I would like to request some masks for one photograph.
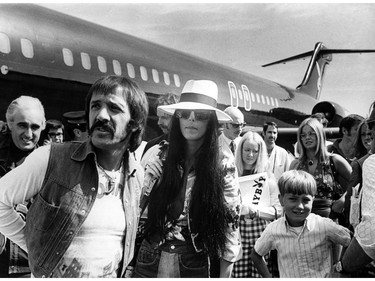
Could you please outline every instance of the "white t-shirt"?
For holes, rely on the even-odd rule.
[[[121,196],[123,187],[124,177],[123,169],[115,172],[104,171],[97,166],[99,178],[99,185],[98,194],[94,204],[79,232],[75,237],[54,272],[52,277],[77,278],[82,278],[117,277],[118,273],[119,265],[122,260],[123,252],[123,247],[122,242],[125,235],[125,216]],[[114,183],[114,189],[108,194],[103,194],[109,188],[109,177],[113,179]]]

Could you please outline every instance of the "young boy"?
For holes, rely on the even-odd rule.
[[[350,231],[346,228],[337,224],[330,219],[311,213],[312,205],[317,189],[315,180],[310,174],[303,171],[295,170],[291,170],[283,173],[278,182],[280,194],[279,197],[280,202],[284,209],[284,216],[269,224],[255,244],[251,257],[259,273],[264,277],[272,277],[262,257],[271,250],[276,249],[278,254],[278,261],[280,276],[282,278],[293,278],[298,277],[319,278],[330,277],[330,273],[333,265],[332,254],[332,248],[334,244],[340,244],[347,248],[351,239]]]

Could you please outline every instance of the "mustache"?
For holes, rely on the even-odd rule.
[[[102,130],[110,132],[112,134],[116,133],[115,132],[115,130],[113,126],[110,122],[106,121],[104,122],[100,120],[97,120],[91,127],[89,130],[90,134],[97,128],[102,129]]]

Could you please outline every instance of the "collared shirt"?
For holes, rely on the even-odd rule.
[[[268,159],[269,159],[269,170],[275,175],[276,181],[279,179],[282,173],[288,170],[291,162],[291,158],[289,156],[287,151],[283,148],[279,146],[275,145]]]
[[[276,249],[278,253],[278,263],[281,278],[320,278],[329,277],[332,266],[332,244],[340,244],[344,246],[348,246],[351,240],[350,231],[346,228],[337,224],[330,219],[311,213],[307,218],[304,225],[299,232],[288,224],[285,216],[269,224],[255,244],[254,249],[259,255],[263,256],[271,250]]]
[[[222,133],[219,137],[219,142],[220,152],[227,155],[227,156],[234,157],[235,153],[233,154],[230,147],[232,140],[227,137],[226,137],[224,133]],[[238,145],[241,139],[241,137],[238,137],[234,139],[236,150],[238,147]]]
[[[365,161],[363,165],[363,171],[362,176],[363,178],[361,210],[362,214],[361,222],[358,225],[355,230],[355,237],[359,244],[369,257],[375,260],[375,211],[374,207],[375,199],[375,155],[371,155]]]

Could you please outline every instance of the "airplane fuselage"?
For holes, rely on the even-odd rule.
[[[160,134],[157,124],[157,119],[154,107],[155,101],[159,95],[168,92],[180,93],[186,81],[192,79],[208,79],[217,83],[219,90],[218,107],[222,109],[230,105],[239,107],[245,115],[245,121],[249,126],[260,127],[266,121],[274,121],[281,127],[295,127],[310,114],[317,100],[305,93],[285,87],[271,81],[158,45],[85,21],[34,5],[18,4],[2,4],[0,8],[0,81],[1,93],[0,111],[3,121],[7,106],[15,98],[23,94],[38,97],[45,106],[47,119],[61,119],[64,112],[83,109],[85,96],[91,84],[102,76],[114,74],[128,77],[136,81],[149,97],[150,109],[146,140]]]

